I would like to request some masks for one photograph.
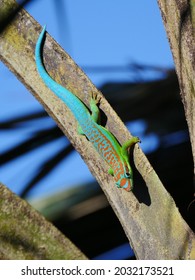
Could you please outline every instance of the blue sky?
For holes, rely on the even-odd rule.
[[[63,1],[47,0],[33,1],[27,7],[28,12],[42,25],[47,24],[47,30],[63,47],[71,56],[81,68],[87,66],[126,66],[132,62],[161,67],[173,67],[172,56],[169,47],[158,6],[156,0],[145,1],[113,0],[100,1],[84,0],[67,0]],[[40,105],[17,79],[11,74],[7,68],[0,63],[0,80],[1,84],[0,101],[1,105],[0,120],[2,120],[28,112],[39,109]],[[28,178],[39,166],[39,161],[35,161],[35,157],[41,157],[47,154],[48,149],[54,153],[62,147],[60,141],[67,141],[64,139],[49,146],[40,151],[20,158],[1,168],[0,173],[0,180],[17,193],[19,185],[21,188]],[[67,187],[79,182],[85,182],[87,176],[89,180],[93,180],[87,168],[75,151],[66,161],[66,165],[62,164],[47,177],[45,182],[37,185],[36,190],[43,192],[52,191],[53,187],[59,186],[59,190],[64,185],[66,180]],[[86,72],[92,81],[96,86],[100,86],[105,82],[112,81],[125,82],[134,80],[135,76],[128,72],[108,72],[98,73]],[[0,152],[27,137],[32,133],[33,129],[29,127],[22,130],[22,133],[12,134],[8,132],[0,132]],[[131,126],[134,134],[142,128],[134,123]],[[154,73],[147,73],[143,79],[150,79],[156,77]],[[76,171],[74,178],[68,177],[67,174],[71,174],[76,167]],[[44,128],[51,124],[52,120],[42,123]]]
[[[53,0],[41,0],[37,1],[33,1],[27,8],[31,15],[42,25],[47,24],[47,30],[63,47],[80,66],[123,66],[133,62],[149,65],[155,65],[165,67],[169,67],[173,65],[172,58],[158,6],[156,0],[145,1],[141,0],[134,1],[124,0],[120,1],[106,0],[95,1],[87,0],[61,0],[57,1]],[[98,85],[105,81],[112,80],[119,80],[129,79],[129,73],[112,73],[95,74],[87,73],[94,83]],[[47,2],[46,13],[41,13],[45,8]],[[63,2],[62,7],[56,6]]]

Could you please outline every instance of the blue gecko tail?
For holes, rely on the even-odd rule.
[[[37,69],[38,72],[41,77],[46,85],[53,91],[58,95],[56,91],[56,89],[60,87],[60,85],[52,79],[48,73],[47,72],[44,66],[42,58],[42,51],[45,37],[46,29],[46,25],[44,25],[42,30],[37,41],[35,49],[35,57]]]
[[[35,51],[35,59],[38,73],[48,88],[56,94],[61,100],[65,102],[65,103],[70,109],[73,113],[77,119],[79,122],[82,114],[84,116],[89,114],[84,105],[78,98],[67,89],[63,87],[52,79],[45,69],[42,58],[42,52],[44,40],[46,30],[46,26],[45,24],[40,34],[36,44]],[[86,122],[86,119],[83,121]]]
[[[37,69],[41,77],[44,76],[45,76],[45,78],[50,75],[46,74],[48,73],[43,73],[45,72],[41,69],[44,69],[44,66],[42,60],[42,51],[43,43],[43,39],[45,35],[46,29],[46,25],[44,25],[42,30],[37,41],[35,51],[35,57]]]
[[[60,98],[64,101],[66,102],[64,99],[65,95],[73,95],[67,89],[62,87],[61,85],[54,81],[51,77],[47,72],[44,66],[42,58],[42,52],[44,41],[46,29],[46,25],[45,24],[40,34],[36,44],[35,53],[35,57],[37,69],[38,72],[41,77],[46,85]]]
[[[42,52],[44,41],[46,29],[46,25],[44,25],[42,30],[37,41],[35,49],[35,58],[37,70],[42,79],[49,89],[52,91],[61,99],[67,104],[69,99],[70,98],[74,98],[72,93],[67,90],[67,89],[63,87],[52,79],[52,78],[47,72],[44,66],[42,58]],[[70,106],[69,103],[68,106]]]

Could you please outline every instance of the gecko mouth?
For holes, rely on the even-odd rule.
[[[133,186],[129,184],[129,186],[125,188],[122,188],[128,192],[132,191],[133,187]]]

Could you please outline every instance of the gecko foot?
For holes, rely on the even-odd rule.
[[[96,91],[96,93],[92,92],[91,97],[91,101],[92,99],[95,105],[96,103],[96,105],[100,103],[102,96],[101,98],[101,94],[100,96]]]

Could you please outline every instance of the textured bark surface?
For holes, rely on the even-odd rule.
[[[193,233],[181,216],[172,198],[166,191],[154,170],[137,144],[134,150],[134,159],[135,165],[145,182],[145,189],[141,188],[135,183],[135,192],[128,193],[121,189],[116,188],[112,176],[107,173],[108,167],[85,137],[78,135],[77,130],[78,125],[70,111],[55,95],[48,90],[37,73],[34,58],[34,50],[37,38],[42,28],[37,23],[26,11],[21,10],[11,24],[1,33],[0,42],[0,58],[33,94],[56,121],[59,126],[69,139],[85,161],[89,168],[100,184],[122,225],[138,259],[195,259],[195,237]],[[101,97],[100,103],[100,107],[107,117],[107,126],[122,144],[123,142],[131,137],[127,129],[107,102],[84,74],[73,61],[51,37],[47,34],[44,50],[44,59],[46,68],[52,77],[82,99],[84,103],[89,104],[91,93],[96,94]],[[1,7],[0,11],[6,11],[8,3],[14,3],[14,0],[1,1]]]
[[[195,5],[194,0],[191,0],[191,6],[190,1],[186,0],[158,0],[164,24],[170,44],[175,64],[177,74],[180,86],[180,90],[181,96],[184,106],[186,118],[188,124],[194,162],[195,164],[195,35],[195,26],[194,22],[195,12]],[[194,173],[195,175],[195,168]]]
[[[27,203],[15,195],[0,183],[0,259],[66,259],[87,259],[71,242],[71,241],[64,236],[51,224]]]

